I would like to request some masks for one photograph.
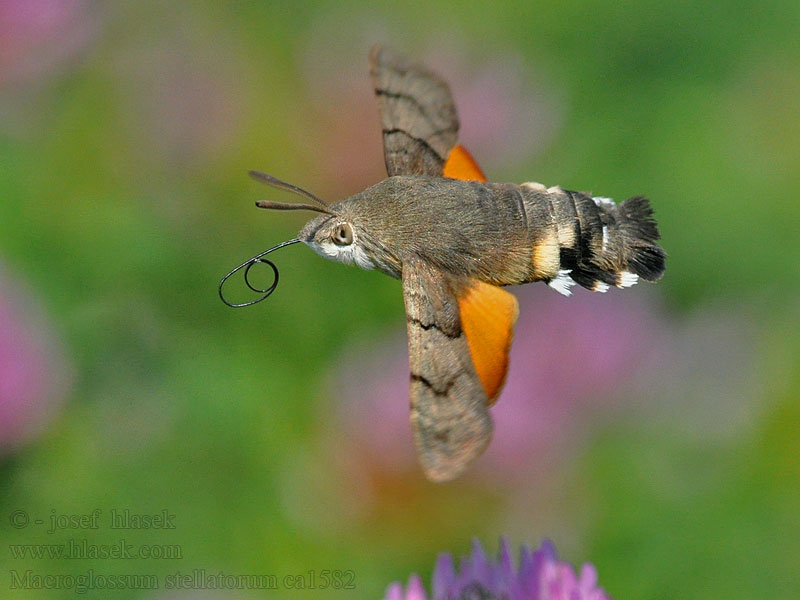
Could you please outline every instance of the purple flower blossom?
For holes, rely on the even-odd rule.
[[[520,550],[519,566],[515,567],[508,540],[502,539],[497,561],[489,561],[479,541],[474,540],[472,555],[461,558],[459,570],[455,568],[453,557],[449,554],[439,555],[433,576],[431,600],[608,600],[609,596],[597,583],[597,572],[593,565],[584,563],[578,575],[570,564],[559,561],[552,543],[545,541],[538,550],[532,551],[525,545]],[[422,582],[418,575],[412,575],[405,590],[400,583],[393,583],[387,588],[385,600],[429,600]]]

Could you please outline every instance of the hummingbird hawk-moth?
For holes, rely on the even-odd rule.
[[[325,258],[380,271],[401,280],[406,313],[410,363],[410,416],[419,459],[426,476],[433,481],[448,481],[462,474],[487,447],[493,430],[488,408],[498,399],[508,368],[508,357],[518,310],[517,299],[502,286],[540,281],[568,296],[574,283],[594,291],[629,287],[641,278],[652,282],[663,276],[666,253],[655,243],[660,236],[647,199],[635,196],[617,205],[610,199],[535,183],[489,183],[469,153],[458,142],[459,119],[448,85],[430,70],[377,45],[370,54],[371,77],[380,108],[387,179],[331,206],[307,191],[259,172],[250,173],[265,183],[305,196],[314,204],[291,204],[261,201],[256,206],[272,209],[308,209],[323,213],[305,224],[297,238],[279,245],[235,268],[221,283],[242,267],[248,287],[269,296],[277,284],[277,268],[262,255],[290,243],[303,242]],[[271,288],[260,290],[247,281],[247,272],[258,261],[271,265],[276,276]]]

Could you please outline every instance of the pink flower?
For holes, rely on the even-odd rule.
[[[92,38],[96,29],[96,19],[90,11],[89,3],[83,0],[4,0],[0,5],[0,89],[16,84],[38,80],[74,59]]]
[[[161,35],[127,48],[115,58],[114,71],[125,100],[125,118],[130,134],[144,150],[147,158],[179,168],[195,168],[209,161],[218,160],[233,148],[236,139],[242,135],[244,123],[243,116],[251,112],[245,83],[251,79],[241,57],[236,54],[232,41],[220,35],[211,44],[199,38],[189,21],[180,35]]]
[[[548,146],[560,127],[563,102],[562,94],[543,72],[526,64],[521,55],[510,53],[476,52],[457,35],[443,34],[409,48],[396,47],[417,62],[433,69],[450,85],[460,120],[460,139],[492,179],[492,172],[526,162]],[[407,36],[387,34],[393,28],[366,13],[354,15],[344,36],[340,24],[321,19],[310,26],[311,34],[298,69],[305,75],[310,117],[307,128],[297,133],[298,139],[314,139],[313,150],[319,155],[312,159],[327,179],[325,186],[333,191],[332,197],[351,194],[385,177],[379,114],[369,75],[368,50],[378,41],[407,38]]]
[[[505,388],[491,412],[495,423],[494,438],[486,454],[476,465],[483,477],[496,478],[504,473],[513,477],[558,454],[567,446],[574,445],[575,432],[599,410],[605,412],[618,409],[615,391],[647,365],[651,349],[665,327],[662,320],[640,293],[611,291],[603,295],[577,290],[572,297],[566,298],[541,285],[520,287],[514,290],[520,301],[520,314],[511,351],[510,368]],[[408,416],[408,364],[406,335],[399,333],[381,345],[370,341],[370,348],[355,352],[338,368],[337,389],[348,389],[348,394],[339,397],[339,419],[346,434],[341,440],[361,448],[352,455],[373,457],[387,471],[400,472],[415,468],[415,456]]]
[[[492,413],[496,426],[495,438],[487,454],[485,467],[490,471],[522,468],[540,453],[560,452],[573,443],[575,433],[599,411],[605,413],[619,409],[619,390],[649,364],[648,357],[659,340],[665,325],[662,318],[643,295],[644,290],[612,290],[603,295],[578,289],[567,299],[542,286],[528,286],[513,290],[520,299],[520,315],[515,331],[506,386]]]
[[[528,164],[551,143],[560,128],[565,96],[542,71],[526,63],[522,55],[513,53],[476,55],[473,45],[457,42],[449,44],[438,43],[426,55],[418,57],[443,77],[450,86],[460,117],[460,140],[476,158],[493,181],[492,172],[512,168],[517,165]]]
[[[59,343],[54,334],[47,326],[44,318],[33,306],[30,298],[26,296],[4,272],[0,269],[0,454],[6,453],[36,436],[56,414],[68,391],[67,371]]]

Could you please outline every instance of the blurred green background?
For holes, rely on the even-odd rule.
[[[218,573],[291,575],[352,570],[356,589],[173,591],[91,590],[88,598],[380,598],[387,584],[418,571],[428,583],[437,552],[466,553],[475,536],[493,553],[499,536],[534,545],[549,536],[567,561],[595,563],[603,586],[614,598],[800,598],[800,243],[800,12],[796,1],[718,3],[587,0],[545,3],[409,2],[371,6],[358,2],[94,2],[78,0],[2,0],[0,12],[0,550],[0,597],[74,598],[75,589],[12,590],[12,572],[43,575],[132,574]],[[374,42],[384,42],[436,67],[453,87],[462,122],[462,140],[494,181],[538,181],[616,198],[645,194],[653,201],[669,260],[659,285],[563,298],[541,285],[519,290],[523,312],[542,326],[519,325],[511,375],[540,364],[493,409],[499,421],[487,462],[454,484],[427,483],[415,466],[407,424],[403,306],[398,281],[323,260],[299,245],[276,254],[282,285],[266,303],[235,311],[218,301],[219,277],[241,261],[295,234],[310,215],[258,212],[253,201],[290,199],[247,178],[247,169],[261,169],[336,201],[384,178],[377,109],[368,78],[367,53]],[[114,543],[179,546],[181,558],[84,559],[14,556],[11,544]],[[108,525],[112,509],[140,514],[173,513],[175,530],[113,530]],[[101,509],[99,528],[48,531],[51,515],[87,515]],[[608,366],[584,366],[575,356],[606,356],[621,357],[601,392],[592,385]],[[530,418],[536,430],[504,430],[504,403]],[[614,324],[591,338],[565,334],[574,322]],[[560,368],[558,379],[586,381],[559,393],[546,379]]]

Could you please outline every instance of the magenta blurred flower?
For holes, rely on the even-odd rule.
[[[170,33],[144,38],[125,48],[115,60],[115,75],[126,100],[126,121],[131,135],[149,158],[175,166],[195,167],[220,158],[230,151],[237,137],[242,135],[243,115],[250,113],[246,83],[251,77],[245,71],[244,61],[236,53],[235,42],[219,34],[211,41],[202,37],[200,25],[187,15],[180,36]]]
[[[75,68],[84,57],[98,33],[106,7],[87,0],[1,0],[0,5],[0,133],[16,137],[24,137],[41,126],[52,114],[51,106],[64,100],[60,95],[42,93],[48,85]]]
[[[450,85],[460,117],[460,140],[476,157],[490,176],[493,170],[521,164],[528,164],[553,141],[561,125],[564,108],[564,95],[541,69],[530,66],[522,55],[513,53],[475,55],[473,44],[457,42],[452,44],[437,43],[427,55],[418,57],[443,76]]]
[[[0,454],[6,453],[35,436],[53,417],[64,400],[67,390],[66,368],[55,334],[47,327],[42,316],[31,307],[31,301],[15,288],[14,283],[0,268]]]
[[[488,469],[522,467],[534,455],[551,451],[559,453],[568,445],[575,447],[574,435],[581,425],[600,414],[609,414],[619,408],[620,388],[649,364],[649,357],[657,345],[666,326],[663,316],[656,311],[643,290],[629,291],[612,290],[604,295],[577,289],[571,298],[564,298],[541,286],[515,289],[520,301],[520,315],[516,328],[507,383],[500,400],[492,410],[497,433],[488,454]]]
[[[328,180],[325,185],[337,193],[350,194],[385,177],[378,111],[369,77],[367,55],[371,46],[379,41],[391,44],[391,40],[408,39],[407,35],[392,32],[395,26],[375,19],[374,13],[365,12],[348,18],[348,26],[343,29],[336,15],[323,16],[311,25],[300,71],[305,77],[313,120],[306,118],[296,125],[304,130],[296,137],[316,140],[313,149],[320,154],[313,160]],[[497,168],[511,168],[522,161],[528,161],[550,143],[560,127],[563,102],[563,95],[543,73],[527,65],[522,56],[507,52],[495,52],[482,48],[478,55],[459,33],[448,34],[437,30],[437,38],[413,46],[395,48],[438,72],[450,85],[460,117],[460,139],[489,174]]]
[[[598,586],[596,569],[590,563],[583,566],[577,575],[571,565],[558,559],[554,547],[549,541],[545,541],[538,550],[532,551],[524,545],[520,550],[519,566],[515,567],[508,540],[502,539],[497,561],[489,561],[479,541],[474,540],[472,555],[462,558],[459,569],[455,568],[453,558],[450,554],[441,554],[437,562],[433,576],[431,600],[609,600],[609,596]],[[425,600],[429,598],[418,575],[412,575],[405,590],[400,583],[393,583],[387,588],[385,600]]]
[[[542,286],[527,286],[513,290],[520,300],[520,316],[516,328],[507,383],[499,401],[491,410],[495,425],[495,436],[486,454],[476,465],[483,478],[495,478],[507,475],[515,478],[542,461],[554,460],[563,461],[568,455],[563,448],[575,446],[575,432],[600,410],[605,414],[616,409],[615,390],[645,366],[666,325],[642,294],[610,292],[604,295],[578,291],[567,299]],[[339,419],[346,434],[337,442],[354,444],[358,449],[345,451],[345,455],[355,457],[353,468],[364,469],[366,456],[383,470],[395,473],[417,469],[408,414],[408,377],[407,344],[404,335],[398,332],[397,336],[381,347],[370,340],[369,349],[354,352],[337,370],[335,387],[349,391],[340,397]]]
[[[0,88],[13,81],[17,83],[40,79],[76,57],[92,38],[97,27],[96,6],[91,10],[90,3],[84,0],[3,0],[0,4]]]

